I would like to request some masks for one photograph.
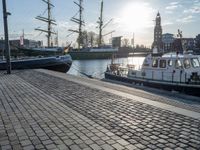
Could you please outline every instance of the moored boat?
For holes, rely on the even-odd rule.
[[[47,69],[51,70],[65,73],[70,69],[72,62],[72,60],[70,55],[64,55],[62,56],[44,57],[39,58],[33,57],[35,58],[26,58],[22,59],[14,60],[11,61],[11,66],[13,70],[24,69],[38,69],[40,68]],[[0,70],[6,70],[6,61],[0,61]]]
[[[130,83],[138,83],[143,85],[169,90],[173,90],[182,92],[193,95],[200,96],[200,66],[199,57],[198,55],[186,54],[167,54],[160,56],[153,56],[150,54],[145,58],[141,68],[136,70],[133,66],[131,67],[127,66],[125,70],[120,68],[124,68],[119,66],[113,70],[111,66],[114,64],[109,65],[105,74],[105,78],[115,80],[117,80]]]
[[[69,53],[71,56],[73,60],[78,60],[93,59],[109,59],[113,56],[112,55],[117,53],[118,52],[118,48],[106,47],[98,47],[96,48],[89,48],[81,49],[80,51],[76,50],[78,51],[69,51]]]

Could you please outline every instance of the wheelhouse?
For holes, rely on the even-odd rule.
[[[196,82],[200,82],[200,62],[198,56],[192,55],[164,55],[160,57],[153,57],[150,55],[146,57],[140,70],[129,69],[128,77],[134,77],[145,79],[157,80],[175,82]]]

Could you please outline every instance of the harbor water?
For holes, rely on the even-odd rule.
[[[106,70],[107,66],[111,63],[111,59],[96,59],[94,60],[74,60],[70,69],[68,73],[68,74],[72,74],[78,76],[83,76],[81,77],[88,75],[92,76],[92,77],[101,79],[104,78],[104,73]],[[145,57],[127,57],[129,58],[124,58],[116,59],[115,58],[114,63],[119,63],[125,66],[128,64],[132,64],[134,65],[139,69],[143,62],[144,58]]]

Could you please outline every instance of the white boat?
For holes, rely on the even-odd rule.
[[[133,67],[127,67],[127,69],[121,69],[119,68],[123,68],[119,66],[116,70],[112,70],[112,63],[108,68],[106,72],[105,73],[105,78],[111,79],[118,80],[131,83],[139,83],[144,85],[170,90],[174,90],[184,92],[189,94],[196,95],[200,96],[200,60],[198,55],[186,54],[182,54],[168,53],[170,54],[165,54],[161,56],[155,56],[149,55],[145,58],[143,63],[141,69],[137,70],[132,66]]]

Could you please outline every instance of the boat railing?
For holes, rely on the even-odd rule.
[[[127,68],[130,69],[135,69],[136,66],[133,64],[127,64]]]
[[[109,72],[116,75],[123,76],[127,76],[128,72],[128,67],[119,63],[114,63],[116,64],[111,64],[107,66],[107,72]]]

